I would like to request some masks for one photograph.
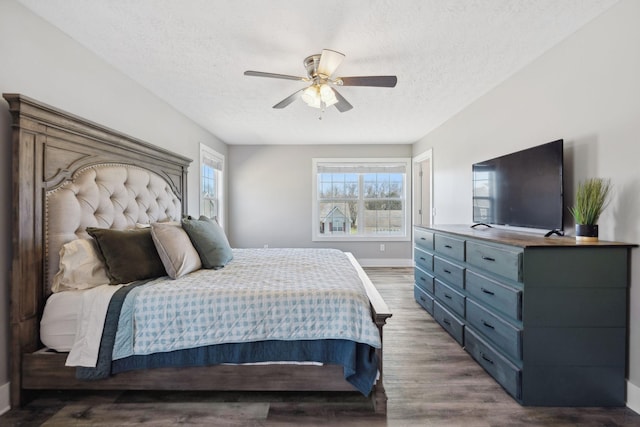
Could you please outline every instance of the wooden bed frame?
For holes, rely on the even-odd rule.
[[[343,379],[343,367],[332,365],[317,366],[307,365],[220,365],[205,367],[153,369],[121,373],[104,380],[88,382],[75,380],[75,369],[63,366],[67,355],[45,349],[39,339],[39,324],[46,299],[50,293],[49,254],[58,253],[59,248],[46,248],[46,216],[45,193],[69,180],[76,171],[91,165],[115,163],[140,167],[154,172],[165,178],[182,203],[182,213],[187,214],[187,170],[191,160],[18,94],[4,94],[13,118],[13,190],[11,298],[10,322],[11,326],[11,405],[19,407],[29,399],[29,391],[47,389],[138,390],[329,391],[355,391],[354,387]],[[383,325],[392,314],[363,271],[359,269],[370,299],[373,318],[382,336]],[[370,395],[376,413],[386,413],[386,395],[382,380],[382,347],[378,351],[380,376]]]

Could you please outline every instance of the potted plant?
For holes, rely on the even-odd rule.
[[[574,218],[576,230],[576,240],[583,241],[598,241],[598,227],[597,222],[601,213],[605,209],[608,204],[612,186],[610,180],[601,178],[590,178],[579,184],[575,198],[575,205],[569,209]]]

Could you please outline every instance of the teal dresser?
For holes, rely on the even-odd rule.
[[[535,234],[514,232],[494,228],[472,229],[468,225],[414,227],[415,299],[513,398],[523,405],[542,406],[625,406],[627,343],[627,302],[630,250],[637,245],[603,241],[590,244],[577,244],[574,238],[557,236],[546,238]]]

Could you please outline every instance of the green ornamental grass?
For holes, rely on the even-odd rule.
[[[609,179],[593,178],[580,183],[577,190],[574,206],[569,209],[574,217],[576,224],[587,225],[593,225],[597,224],[598,218],[609,202],[609,198],[611,190],[611,184]]]

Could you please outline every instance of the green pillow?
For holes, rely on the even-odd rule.
[[[199,220],[190,217],[182,220],[182,227],[186,232],[199,255],[202,263],[203,268],[212,269],[218,269],[224,267],[227,263],[233,259],[233,253],[223,229],[215,222],[204,216],[200,216]]]
[[[157,251],[151,235],[151,228],[146,228],[122,230],[87,227],[87,231],[96,241],[105,262],[110,280],[110,284],[128,283],[133,281],[159,277],[167,275],[166,271]]]

